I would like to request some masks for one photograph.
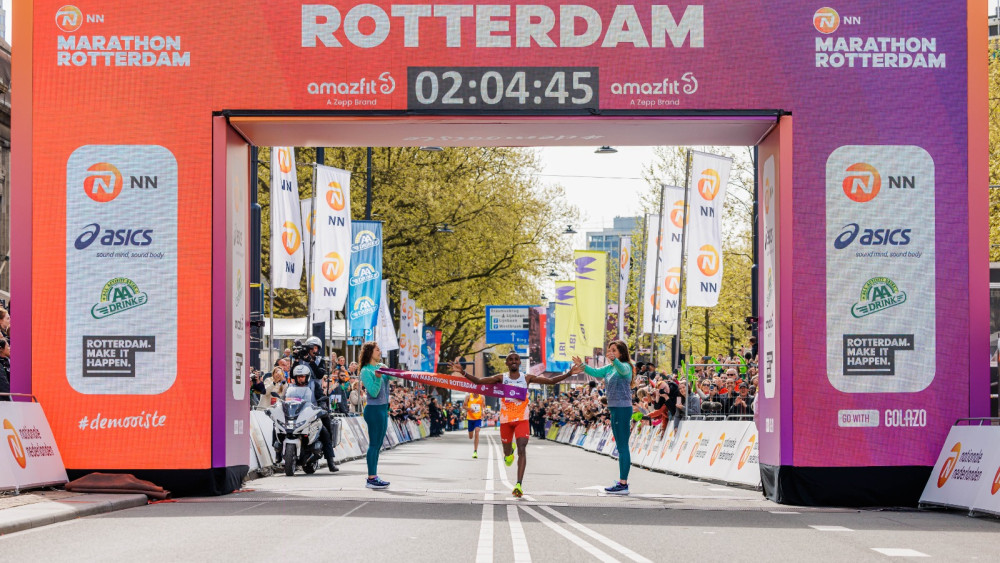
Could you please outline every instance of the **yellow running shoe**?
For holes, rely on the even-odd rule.
[[[504,457],[504,461],[506,466],[511,466],[514,460],[514,454],[512,453],[511,455],[507,456]]]
[[[477,459],[478,458],[478,454],[475,450],[473,453],[473,459]]]
[[[512,493],[515,498],[521,498],[523,494],[523,490],[521,485],[520,483],[516,483]]]

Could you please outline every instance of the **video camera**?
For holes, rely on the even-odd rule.
[[[300,345],[295,345],[292,349],[291,356],[296,360],[303,362],[308,361],[309,357],[309,352],[308,348],[304,345],[298,344]]]

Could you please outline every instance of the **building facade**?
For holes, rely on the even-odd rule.
[[[622,236],[631,236],[636,232],[637,228],[641,228],[641,217],[614,217],[612,228],[606,228],[601,231],[591,232],[586,232],[586,238],[587,250],[603,251],[608,253],[609,261],[613,263],[618,260],[619,254],[620,240]]]

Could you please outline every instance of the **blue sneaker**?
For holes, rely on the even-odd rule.
[[[620,482],[616,482],[613,486],[605,488],[606,493],[616,495],[623,495],[621,496],[629,495],[629,489],[628,485]]]
[[[390,483],[382,480],[376,476],[377,477],[366,479],[366,488],[375,489],[384,489],[389,487]]]

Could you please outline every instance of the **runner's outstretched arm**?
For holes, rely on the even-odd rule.
[[[536,383],[544,385],[553,385],[558,383],[573,375],[584,373],[583,367],[579,365],[574,365],[564,373],[553,377],[549,377],[530,375],[527,376],[527,383]]]
[[[488,377],[478,377],[467,373],[457,360],[449,363],[449,368],[452,373],[457,373],[476,384],[485,385],[501,383],[503,380],[503,375],[501,374]]]

